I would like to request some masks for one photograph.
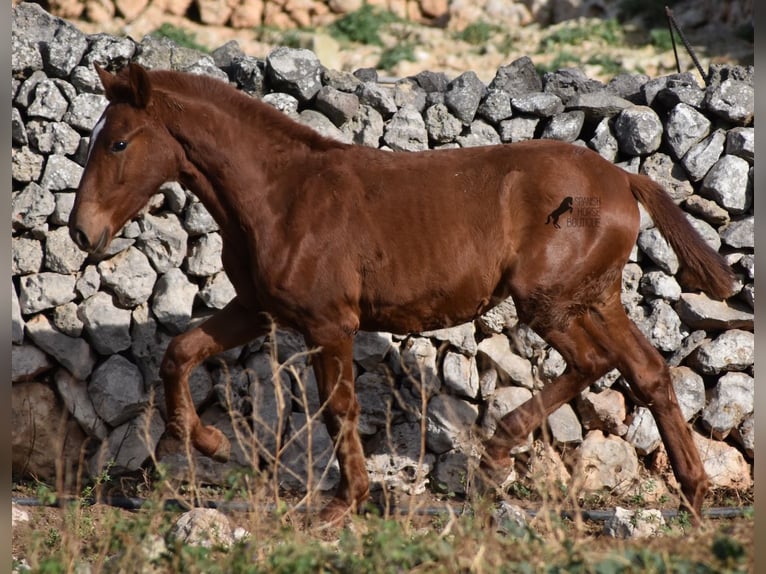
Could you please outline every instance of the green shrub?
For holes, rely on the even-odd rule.
[[[361,8],[342,17],[331,24],[328,28],[329,33],[336,39],[340,41],[356,42],[361,44],[382,46],[383,42],[380,36],[381,29],[390,24],[401,21],[399,17],[389,11],[365,3]]]

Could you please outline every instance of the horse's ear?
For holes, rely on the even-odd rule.
[[[109,101],[113,101],[117,96],[116,86],[117,84],[117,76],[108,72],[98,64],[94,64],[95,69],[103,86],[106,96]]]
[[[132,103],[135,107],[144,108],[148,105],[151,95],[151,84],[148,73],[145,68],[138,64],[129,63],[129,86],[131,94]]]

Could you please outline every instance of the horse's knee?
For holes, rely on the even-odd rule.
[[[161,378],[165,381],[178,379],[189,369],[189,365],[194,362],[195,357],[192,349],[185,334],[173,338],[167,348],[162,359],[159,372]]]

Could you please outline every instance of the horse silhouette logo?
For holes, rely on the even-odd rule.
[[[566,196],[563,200],[560,205],[547,216],[546,225],[552,222],[554,227],[558,229],[561,227],[558,223],[559,217],[565,213],[573,211],[573,198],[570,196]]]

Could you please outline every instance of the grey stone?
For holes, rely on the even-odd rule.
[[[499,387],[487,398],[485,411],[480,424],[484,437],[489,438],[494,435],[500,420],[506,415],[532,398],[532,394],[530,390],[522,387],[509,386],[507,387]],[[511,452],[516,453],[524,452],[530,449],[532,441],[531,432],[523,444],[515,445]]]
[[[554,116],[546,123],[540,138],[549,139],[553,139],[562,141],[573,142],[578,138],[583,127],[585,116],[584,112],[576,110],[561,113]]]
[[[84,326],[83,321],[77,316],[78,306],[75,302],[69,302],[54,308],[52,320],[56,329],[66,335],[73,337],[77,337],[81,336]]]
[[[11,266],[12,275],[24,275],[36,273],[42,270],[43,252],[41,244],[38,240],[29,237],[21,236],[11,238],[11,253],[12,257]]]
[[[66,78],[81,60],[88,47],[88,43],[86,35],[71,24],[62,20],[57,28],[53,38],[49,41],[41,43],[41,51],[45,64],[45,69],[48,74],[58,77]]]
[[[684,366],[670,368],[672,384],[682,412],[686,421],[690,420],[705,407],[706,398],[704,381],[702,377],[689,368]]]
[[[619,145],[610,127],[610,121],[607,117],[599,122],[594,131],[594,135],[588,142],[589,146],[610,162],[614,162],[617,158],[619,150]]]
[[[466,135],[457,136],[457,141],[462,148],[491,145],[501,144],[500,137],[493,127],[481,119],[476,119],[471,124]]]
[[[630,539],[637,539],[657,536],[662,533],[665,526],[665,521],[660,511],[655,509],[644,509],[630,510],[616,506],[614,514],[604,524],[604,534],[613,538]]]
[[[192,242],[189,254],[186,261],[186,270],[189,275],[196,277],[204,277],[211,276],[219,272],[223,269],[222,261],[223,241],[221,237],[218,233],[213,232],[202,236]]]
[[[700,190],[701,194],[713,199],[731,214],[735,215],[744,213],[750,208],[752,201],[752,189],[748,184],[748,176],[750,167],[747,161],[734,155],[724,155],[712,166],[704,178]]]
[[[648,106],[635,106],[624,110],[615,118],[615,136],[619,143],[621,151],[629,155],[636,155],[641,156],[650,154],[658,149],[662,139],[663,125],[657,113]]]
[[[103,66],[110,64],[118,70],[127,65],[136,52],[136,43],[131,37],[116,36],[100,33],[89,36],[89,49],[81,61],[85,66],[92,67],[94,63]]]
[[[726,373],[719,379],[708,403],[702,412],[701,420],[705,426],[711,433],[713,437],[722,441],[754,411],[754,398],[755,390],[753,378],[744,373]]]
[[[542,80],[538,72],[531,59],[527,55],[515,60],[508,65],[499,67],[495,76],[489,85],[489,89],[500,89],[506,92],[512,97],[531,92],[540,92],[543,88]]]
[[[529,117],[515,117],[510,119],[501,121],[499,127],[499,133],[502,141],[506,143],[511,143],[533,139],[539,122],[539,118]]]
[[[360,408],[360,417],[358,427],[360,434],[364,436],[372,436],[384,430],[387,425],[397,422],[393,409],[393,382],[388,375],[376,372],[367,372],[360,375],[355,382],[355,389]]]
[[[25,146],[29,143],[29,140],[26,127],[17,106],[13,106],[11,112],[12,112],[11,119],[11,128],[12,144],[14,148]]]
[[[670,301],[678,301],[681,295],[682,291],[680,286],[674,277],[661,271],[648,271],[641,276],[640,285],[640,292],[646,296],[657,297]]]
[[[478,318],[477,324],[482,331],[488,334],[499,334],[505,329],[513,326],[517,323],[518,318],[514,302],[512,298],[508,297],[497,305],[487,311]]]
[[[511,105],[510,95],[506,92],[500,89],[488,89],[487,94],[477,109],[477,114],[482,118],[493,124],[496,124],[503,120],[511,117],[513,113]]]
[[[58,369],[54,377],[54,381],[59,395],[62,399],[67,409],[87,434],[100,440],[106,439],[109,431],[103,421],[96,412],[88,392],[88,382],[73,377],[66,369]]]
[[[676,308],[682,321],[693,329],[717,330],[738,328],[743,329],[752,329],[754,324],[754,318],[753,314],[733,307],[727,303],[710,299],[705,294],[683,293]]]
[[[187,201],[187,194],[183,187],[178,182],[170,181],[160,186],[159,193],[163,195],[165,204],[174,214],[179,215],[183,211]],[[184,220],[184,228],[191,234],[186,220]]]
[[[322,136],[344,143],[351,143],[352,139],[347,133],[339,129],[324,115],[317,111],[309,109],[302,110],[298,117],[298,121],[310,127]]]
[[[186,256],[188,235],[177,216],[171,213],[167,213],[157,216],[148,213],[138,220],[141,232],[138,238],[137,246],[148,258],[155,270],[160,274],[165,273],[170,269],[179,267]]]
[[[27,113],[30,118],[36,118],[53,121],[61,121],[69,107],[69,103],[53,80],[47,79],[41,81],[35,86],[33,98],[27,109]]]
[[[180,516],[170,531],[169,536],[171,542],[175,542],[186,546],[208,548],[230,548],[235,542],[232,526],[227,516],[218,510],[210,508],[194,508]]]
[[[753,482],[751,466],[746,462],[741,452],[735,447],[724,442],[708,439],[695,432],[693,436],[694,443],[702,458],[703,466],[712,488],[728,488],[740,490],[746,490],[752,487]]]
[[[164,425],[158,412],[154,409],[150,411],[144,411],[138,416],[121,424],[110,433],[102,452],[96,454],[89,460],[89,468],[92,476],[97,476],[103,472],[106,461],[114,461],[109,471],[117,475],[139,470],[151,456],[164,430]]]
[[[623,439],[613,435],[605,436],[599,429],[587,433],[579,449],[578,473],[583,477],[583,490],[587,492],[599,491],[606,488],[618,493],[628,491],[636,480],[639,469],[639,463],[635,448]]]
[[[384,123],[382,115],[372,107],[368,105],[361,105],[356,115],[348,122],[342,128],[344,132],[348,133],[354,143],[371,147],[378,148],[384,132]]]
[[[54,366],[52,362],[45,353],[32,344],[11,345],[11,381],[14,383],[34,380],[48,371]]]
[[[422,113],[426,107],[427,101],[427,92],[413,79],[409,78],[405,78],[396,82],[394,86],[394,100],[398,108],[400,108],[406,105],[410,105]]]
[[[289,116],[293,117],[297,116],[300,103],[298,99],[290,94],[279,92],[274,92],[263,95],[261,99],[262,102],[266,103]]]
[[[477,345],[475,337],[476,329],[474,324],[470,322],[447,328],[423,332],[422,335],[434,338],[440,341],[444,341],[448,342],[456,349],[462,353],[469,355],[475,355],[477,350]]]
[[[697,195],[691,195],[684,200],[683,207],[687,212],[700,218],[713,226],[719,226],[728,223],[730,219],[729,213],[723,208],[718,205],[715,201],[703,198]]]
[[[709,135],[712,123],[706,117],[690,105],[680,103],[671,110],[668,116],[665,127],[665,137],[666,141],[678,159],[682,158],[690,148]]]
[[[66,115],[63,120],[75,129],[85,132],[90,132],[96,124],[108,104],[106,97],[100,94],[84,93],[79,93],[73,100]]]
[[[567,106],[567,110],[578,110],[584,112],[587,123],[597,122],[614,117],[623,110],[634,105],[634,103],[607,90],[598,90],[600,91],[589,92],[578,94],[568,100]]]
[[[479,105],[486,94],[487,88],[473,71],[468,71],[459,75],[449,83],[446,89],[444,97],[444,102],[450,112],[462,122],[466,126],[471,124],[478,109]]]
[[[16,289],[12,282],[11,287],[11,339],[13,344],[22,344],[24,337],[24,321],[22,317]]]
[[[699,181],[703,179],[711,168],[718,160],[723,152],[726,139],[725,130],[718,129],[696,145],[692,146],[686,154],[681,159],[682,164],[693,181]]]
[[[401,354],[402,366],[415,397],[431,397],[439,391],[441,384],[438,374],[436,363],[437,350],[429,339],[418,337],[411,337],[402,345]]]
[[[26,331],[30,339],[41,349],[54,358],[57,362],[63,366],[75,377],[82,380],[87,379],[91,372],[96,361],[95,355],[87,342],[81,338],[70,337],[56,330],[46,316],[42,314],[37,314],[26,322]]]
[[[96,411],[103,420],[111,426],[115,427],[133,419],[142,412],[148,403],[148,398],[144,390],[143,378],[140,371],[136,365],[121,355],[116,354],[111,356],[94,370],[89,383],[89,393]]]
[[[754,128],[742,127],[737,127],[727,131],[725,149],[725,153],[743,158],[751,165],[754,163]]]
[[[42,171],[44,160],[43,156],[36,153],[27,146],[23,146],[20,148],[13,147],[11,162],[12,179],[17,182],[34,184],[39,178]]]
[[[214,231],[218,231],[219,227],[217,223],[204,205],[200,202],[191,202],[184,211],[183,225],[188,233],[192,237],[209,233]]]
[[[662,442],[657,425],[653,416],[648,408],[639,406],[634,410],[632,420],[624,437],[630,444],[634,446],[639,455],[644,456],[650,454],[659,447]]]
[[[420,113],[414,108],[410,106],[405,106],[396,112],[387,125],[386,130],[383,136],[383,140],[389,147],[395,151],[420,151],[428,148],[428,135],[424,121]]]
[[[619,436],[623,436],[629,428],[625,425],[626,413],[625,398],[621,392],[607,388],[599,392],[587,391],[578,398],[577,410],[583,426],[586,430],[601,430]]]
[[[49,272],[43,272],[37,274],[22,276],[19,280],[19,299],[21,312],[25,314],[33,314],[72,301],[75,297],[74,287],[76,279],[72,276]]]
[[[577,416],[571,406],[567,402],[549,415],[547,419],[547,423],[551,433],[551,436],[555,444],[562,444],[564,445],[581,443],[583,439],[582,430],[582,426]]]
[[[504,335],[495,334],[481,341],[478,347],[478,355],[482,360],[486,360],[497,369],[501,379],[529,389],[534,388],[534,381],[530,363],[527,359],[515,354],[511,350],[508,340]]]
[[[122,309],[115,306],[110,295],[104,292],[98,292],[83,302],[78,309],[78,316],[82,321],[86,332],[93,348],[102,355],[111,355],[130,348],[131,344],[130,330],[131,324],[131,310]]]
[[[203,285],[198,294],[199,299],[208,307],[216,309],[222,309],[236,296],[236,292],[233,286],[225,272],[220,272],[208,277],[207,277]]]
[[[75,284],[75,289],[77,293],[82,299],[86,299],[95,293],[100,288],[100,277],[96,265],[87,265],[81,272]]]
[[[720,229],[720,237],[725,244],[738,249],[753,249],[755,241],[754,228],[754,216],[750,215],[730,222]]]
[[[64,156],[60,155],[52,155],[47,158],[46,165],[41,181],[41,185],[45,188],[51,191],[75,190],[79,185],[83,170],[81,166]]]
[[[144,254],[134,247],[130,247],[110,259],[100,262],[98,268],[102,284],[114,292],[120,304],[126,307],[133,307],[148,300],[152,293],[157,276],[155,271]]]
[[[60,192],[54,193],[55,203],[55,207],[53,212],[49,218],[49,223],[53,225],[62,226],[67,226],[74,204],[75,198],[75,193],[64,191]]]
[[[317,94],[315,103],[317,110],[329,118],[335,126],[340,127],[357,114],[360,104],[359,99],[355,94],[343,92],[329,86],[323,86]]]
[[[721,118],[741,126],[747,125],[754,119],[754,90],[752,85],[745,82],[732,79],[726,79],[717,86],[711,86],[706,93],[704,103],[706,108]]]
[[[670,156],[657,152],[645,158],[642,163],[640,169],[640,173],[647,175],[655,181],[662,185],[675,202],[679,202],[693,194],[695,190],[683,168],[672,160]]]
[[[359,331],[355,336],[354,340],[353,357],[354,361],[367,371],[373,370],[381,363],[382,363],[392,348],[392,338],[391,333]]]
[[[462,130],[462,123],[459,119],[452,115],[444,104],[434,104],[427,109],[425,113],[425,123],[429,138],[438,144],[454,141],[460,134]]]
[[[445,355],[442,364],[442,376],[446,387],[457,393],[458,396],[470,398],[476,398],[479,390],[479,375],[475,359],[459,353],[448,351]]]
[[[373,486],[381,486],[387,490],[412,495],[423,494],[426,490],[429,476],[434,466],[436,458],[431,452],[421,453],[422,436],[420,422],[395,424],[384,433],[380,433],[367,444],[366,468]]]
[[[747,416],[738,428],[732,431],[732,435],[737,442],[739,444],[744,448],[745,452],[750,459],[754,458],[755,420],[755,416],[753,412]]]
[[[333,443],[324,425],[313,418],[309,419],[304,413],[293,412],[290,417],[289,430],[277,469],[280,487],[301,492],[315,489],[326,491],[334,489],[339,481],[339,467],[333,451]]]
[[[22,191],[14,193],[11,200],[11,218],[12,224],[15,229],[31,229],[43,225],[46,221],[48,217],[55,209],[55,199],[52,193],[35,183],[29,183]]]
[[[158,321],[172,333],[177,334],[186,330],[191,319],[194,300],[199,288],[189,280],[179,268],[171,268],[157,280],[151,301],[152,309]]]
[[[443,453],[437,458],[432,475],[432,479],[433,483],[432,488],[450,495],[459,494],[457,495],[465,494],[468,481],[468,475],[470,463],[468,455],[462,451],[456,450]]]
[[[556,94],[539,92],[519,95],[511,98],[511,103],[513,110],[517,113],[546,118],[555,116],[564,112],[565,109],[562,101]]]
[[[637,243],[640,248],[661,270],[670,275],[674,275],[678,272],[679,266],[679,262],[675,253],[657,228],[653,227],[640,232]]]
[[[311,100],[321,88],[321,65],[316,55],[309,50],[292,48],[281,46],[272,50],[266,58],[266,74],[270,79],[275,87],[293,95],[303,102]]]
[[[384,119],[390,119],[399,109],[394,98],[392,91],[374,83],[366,82],[362,82],[357,88],[355,92],[361,104],[369,106],[376,110]],[[417,110],[414,106],[410,106],[412,109]]]
[[[73,155],[77,150],[81,139],[79,134],[67,124],[63,122],[53,122],[31,121],[26,126],[26,133],[29,142],[35,150],[41,153],[46,154]]]
[[[588,78],[582,70],[578,68],[563,68],[552,72],[546,72],[543,76],[543,91],[547,93],[553,93],[560,97],[567,107],[578,95],[586,93],[603,91],[604,84],[599,81]]]
[[[715,338],[700,345],[690,357],[690,365],[699,372],[706,375],[712,375],[728,371],[742,371],[752,366],[754,361],[754,337],[752,332],[745,331],[738,329],[732,329],[722,333]]]
[[[47,233],[45,243],[45,268],[53,272],[63,274],[71,274],[75,273],[80,269],[86,258],[87,254],[78,248],[74,243],[70,237],[68,228],[64,227],[60,227]]]

